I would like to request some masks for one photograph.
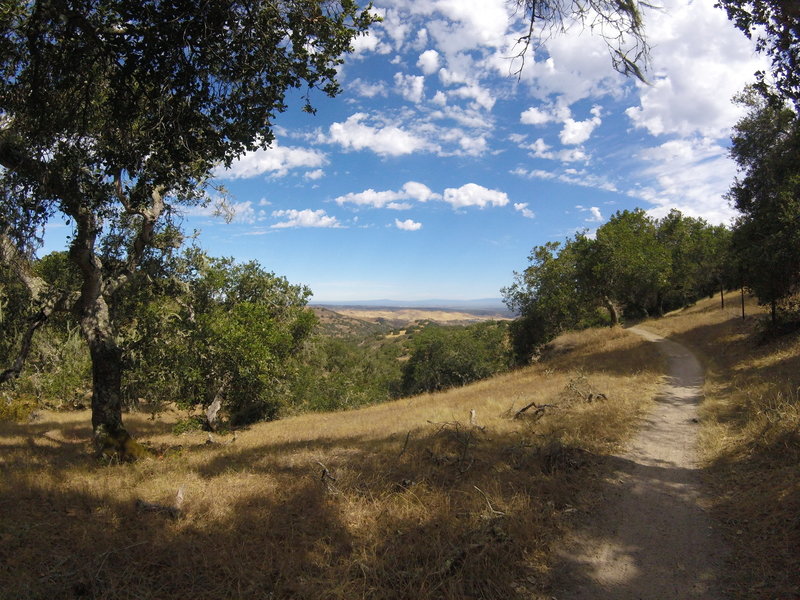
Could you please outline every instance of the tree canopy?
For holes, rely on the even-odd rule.
[[[739,175],[731,187],[728,197],[741,214],[734,227],[734,244],[745,284],[751,288],[761,303],[771,305],[773,321],[777,319],[778,308],[791,308],[785,304],[800,290],[800,180],[800,121],[793,109],[774,98],[766,98],[753,87],[739,97],[739,102],[748,107],[748,113],[735,126],[732,138],[731,155],[739,166]]]
[[[777,91],[784,97],[794,102],[796,107],[800,107],[800,4],[795,0],[717,0],[717,6],[726,10],[729,19],[750,39],[755,39],[757,51],[765,53],[770,59],[772,64],[772,74]],[[765,82],[763,73],[758,73],[763,91],[770,88]]]
[[[724,227],[710,225],[703,220],[685,216],[675,209],[661,219],[655,219],[640,209],[618,211],[590,237],[584,232],[562,242],[549,242],[533,249],[528,259],[530,264],[522,273],[516,273],[514,284],[502,290],[505,303],[520,316],[511,326],[512,344],[517,362],[526,362],[539,348],[564,330],[603,324],[616,325],[622,317],[637,317],[655,314],[687,305],[730,284],[730,231]]]
[[[98,445],[128,438],[121,420],[120,392],[122,353],[117,341],[114,306],[141,265],[181,244],[180,231],[172,224],[180,206],[206,201],[211,170],[272,141],[271,121],[286,108],[288,90],[306,88],[305,110],[313,111],[307,93],[316,88],[331,96],[339,91],[335,70],[354,39],[376,18],[350,0],[323,2],[318,0],[170,2],[113,0],[101,3],[88,0],[17,1],[4,3],[0,15],[0,238],[0,257],[15,269],[44,318],[68,297],[33,274],[27,260],[46,221],[59,216],[75,226],[68,251],[82,282],[72,297],[93,360],[93,425]]]

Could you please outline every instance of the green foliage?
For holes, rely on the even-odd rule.
[[[748,114],[736,125],[732,139],[731,155],[739,165],[740,173],[730,190],[729,197],[741,214],[734,228],[733,242],[745,285],[751,288],[761,303],[771,306],[773,321],[777,321],[780,313],[791,313],[790,299],[800,291],[800,160],[800,120],[794,111],[773,100],[763,98],[756,90],[750,89],[738,99],[749,109]]]
[[[766,54],[772,61],[772,76],[779,94],[794,103],[796,107],[800,106],[800,4],[795,0],[717,0],[716,5],[726,10],[728,17],[748,38],[756,40],[756,47],[758,51]],[[760,91],[772,90],[765,84],[764,73],[757,74]]]
[[[178,435],[189,432],[199,431],[203,430],[205,424],[205,420],[202,416],[193,415],[180,420],[173,426],[172,430],[173,434]]]
[[[275,419],[291,401],[291,385],[299,369],[302,350],[316,323],[315,315],[304,306],[310,293],[307,288],[290,284],[286,279],[266,271],[256,262],[239,264],[230,259],[212,259],[197,249],[192,249],[174,262],[172,278],[161,283],[164,295],[149,294],[128,305],[131,325],[125,347],[130,363],[122,386],[129,403],[141,397],[174,402],[185,407],[210,404],[219,393],[223,399],[223,406],[233,424],[242,424],[264,419]],[[160,286],[150,286],[150,292]]]
[[[534,248],[528,258],[530,265],[521,273],[515,273],[515,283],[501,291],[508,307],[521,316],[511,327],[512,345],[515,360],[519,365],[528,362],[538,348],[566,329],[576,327],[592,307],[585,299],[577,277],[577,255],[575,251],[577,240],[567,240],[563,245],[557,242],[550,242]]]
[[[684,216],[677,210],[656,221],[640,209],[615,213],[597,232],[594,240],[581,233],[561,244],[552,242],[534,248],[528,259],[530,264],[522,274],[516,273],[514,284],[502,290],[506,304],[520,316],[511,326],[511,342],[516,362],[526,363],[539,348],[565,330],[605,324],[617,325],[621,312],[629,318],[662,313],[666,310],[685,306],[703,296],[730,285],[733,280],[730,249],[731,232],[723,227],[713,227],[703,220]]]
[[[389,400],[400,395],[401,363],[400,358],[404,351],[403,342],[383,339],[361,340],[354,338],[334,338],[323,335],[314,338],[308,345],[302,359],[302,365],[292,388],[296,410],[324,411],[349,409]]]
[[[413,338],[410,357],[403,367],[402,389],[404,394],[410,395],[426,392],[433,392],[467,384],[485,378],[510,368],[510,355],[506,327],[501,323],[481,323],[463,328],[428,325]]]
[[[4,259],[29,260],[46,224],[56,216],[76,228],[70,238],[69,258],[80,273],[76,314],[93,359],[93,427],[114,436],[123,432],[121,414],[122,360],[144,360],[142,356],[125,359],[124,347],[139,339],[133,307],[146,305],[145,297],[125,303],[126,295],[137,296],[131,282],[145,287],[160,260],[182,241],[174,220],[180,206],[211,202],[209,177],[215,168],[229,165],[245,152],[267,147],[273,141],[272,122],[277,114],[286,110],[286,93],[298,88],[317,89],[330,96],[338,94],[337,69],[355,37],[365,32],[376,17],[350,0],[319,1],[215,0],[204,2],[49,0],[30,2],[3,2],[0,19],[0,250]],[[206,316],[205,330],[227,333],[226,344],[251,342],[238,328],[246,308],[239,307],[230,315]],[[31,276],[25,282],[33,302],[39,302],[56,284],[44,285]],[[258,370],[260,397],[275,388],[262,355]],[[245,364],[228,373],[231,380],[242,382],[254,369]],[[287,345],[274,330],[265,334],[279,355]],[[300,322],[288,336],[296,341],[307,327]],[[273,414],[272,408],[261,407],[256,414]],[[265,316],[255,307],[251,316]],[[312,112],[307,93],[305,109]],[[259,400],[246,403],[249,411]],[[282,323],[282,315],[269,314]]]
[[[91,388],[91,363],[87,347],[76,328],[64,331],[56,327],[49,327],[34,339],[31,353],[28,359],[24,376],[4,385],[9,392],[35,398],[39,405],[55,408],[68,408],[86,405]]]

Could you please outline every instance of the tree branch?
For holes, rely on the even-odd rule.
[[[134,240],[126,263],[121,273],[107,283],[105,287],[106,293],[112,294],[129,279],[138,266],[145,252],[150,245],[154,236],[156,225],[165,208],[165,204],[163,196],[163,186],[157,186],[151,193],[151,205],[146,208],[137,208],[132,205],[122,189],[121,180],[118,175],[114,182],[117,190],[117,197],[127,212],[133,215],[138,215],[142,218],[142,222]]]

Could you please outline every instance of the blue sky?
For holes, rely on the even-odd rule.
[[[375,5],[385,20],[358,42],[339,73],[344,92],[334,100],[312,94],[317,115],[302,113],[300,98],[275,122],[276,141],[270,149],[246,155],[216,176],[229,192],[228,202],[236,214],[229,223],[212,215],[212,207],[185,215],[185,228],[200,230],[200,244],[212,254],[258,261],[266,268],[312,288],[315,301],[495,297],[525,265],[531,247],[601,225],[617,210],[641,207],[660,217],[673,207],[716,223],[729,222],[734,215],[723,197],[736,171],[726,154],[730,129],[742,113],[730,101],[765,63],[711,0],[663,0],[663,10],[645,12],[646,31],[651,47],[650,87],[615,73],[603,41],[578,27],[551,39],[527,60],[520,78],[514,77],[514,43],[525,26],[511,14],[508,0],[395,0]]]

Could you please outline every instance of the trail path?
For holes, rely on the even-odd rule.
[[[559,553],[558,580],[552,596],[558,600],[682,600],[693,599],[714,600],[722,598],[718,581],[724,560],[723,546],[708,517],[700,506],[700,479],[696,463],[697,407],[702,397],[703,371],[695,357],[683,346],[643,329],[631,328],[633,332],[655,343],[668,360],[668,378],[642,428],[626,452],[611,458],[613,471],[608,482],[601,510],[587,518],[585,526],[571,537]]]

